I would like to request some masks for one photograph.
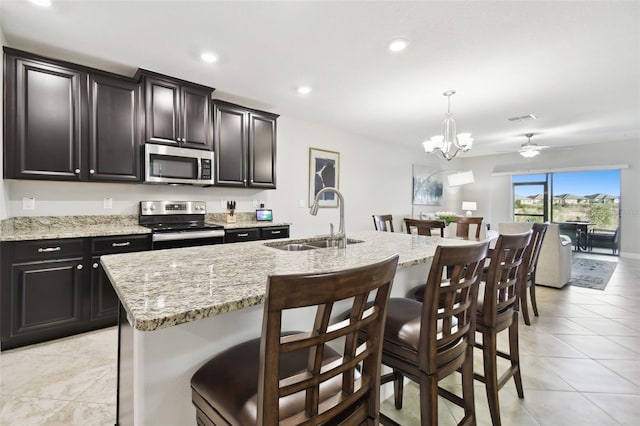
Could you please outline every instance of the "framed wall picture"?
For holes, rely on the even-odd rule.
[[[309,206],[312,205],[318,192],[326,187],[333,187],[339,190],[339,153],[337,152],[313,148],[309,148]],[[338,203],[337,194],[330,192],[323,195],[319,202],[319,207],[338,207]]]
[[[440,172],[442,170],[434,170],[424,166],[414,165],[413,168],[413,205],[418,205],[437,206],[441,205],[443,193],[443,181]]]

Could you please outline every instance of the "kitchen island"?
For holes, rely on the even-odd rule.
[[[242,341],[261,336],[262,305],[268,275],[278,274],[324,272],[357,267],[376,262],[394,254],[399,253],[398,271],[393,285],[392,296],[405,296],[410,289],[425,282],[429,265],[437,245],[460,245],[472,243],[463,240],[371,231],[348,234],[349,239],[359,241],[348,245],[346,249],[326,248],[303,251],[285,251],[270,247],[274,242],[259,241],[243,243],[185,248],[103,256],[100,261],[121,301],[119,333],[119,368],[118,425],[185,425],[195,423],[195,409],[191,403],[190,379],[195,370],[214,355]],[[295,328],[296,317],[287,317],[284,324]],[[298,241],[290,238],[276,243]],[[309,315],[302,310],[298,315]]]

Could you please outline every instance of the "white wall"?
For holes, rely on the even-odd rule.
[[[611,145],[607,144],[589,145],[577,147],[570,151],[548,151],[528,161],[517,154],[493,156],[474,157],[462,160],[464,167],[474,171],[475,183],[464,187],[462,198],[478,202],[478,214],[485,217],[488,223],[493,224],[512,220],[512,189],[510,176],[492,176],[492,172],[497,168],[503,170],[520,170],[523,175],[529,170],[568,171],[574,168],[599,168],[603,166],[628,164],[629,168],[621,170],[621,256],[640,258],[640,141],[629,141],[625,143]]]
[[[329,222],[333,222],[337,231],[339,221],[339,209],[321,209],[315,218],[308,213],[308,188],[309,148],[313,147],[340,152],[340,189],[345,197],[346,232],[373,228],[371,214],[393,214],[396,231],[401,231],[402,217],[412,215],[412,164],[421,164],[437,170],[451,166],[439,164],[435,157],[426,156],[419,143],[415,148],[398,146],[287,117],[280,117],[278,121],[277,190],[265,190],[134,184],[118,184],[9,180],[5,181],[9,198],[8,213],[9,217],[20,216],[123,214],[137,214],[139,201],[159,199],[186,200],[206,200],[208,212],[224,212],[223,200],[236,200],[239,211],[250,211],[254,209],[253,201],[264,200],[267,208],[274,208],[274,220],[292,223],[292,236],[302,236],[329,232]],[[444,202],[442,206],[423,208],[424,211],[450,210],[460,209],[460,189],[451,190],[445,186]],[[35,210],[22,210],[22,197],[35,197]],[[105,197],[113,198],[113,209],[105,210],[102,205]],[[300,207],[301,200],[305,207]]]

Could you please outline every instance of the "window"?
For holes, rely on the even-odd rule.
[[[514,221],[550,222],[587,222],[590,229],[602,229],[615,230],[619,225],[620,199],[620,170],[606,170],[602,171],[570,172],[532,175],[516,175],[512,176],[513,194],[513,211]]]

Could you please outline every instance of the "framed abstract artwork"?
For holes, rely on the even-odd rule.
[[[437,206],[441,205],[443,193],[443,181],[440,172],[442,170],[434,170],[424,166],[414,165],[413,168],[413,205],[418,205]]]
[[[337,152],[313,148],[309,148],[309,206],[312,205],[318,192],[326,187],[333,187],[339,190],[339,158],[340,154]],[[319,201],[319,207],[338,207],[338,200],[335,193],[331,192],[322,195]]]

